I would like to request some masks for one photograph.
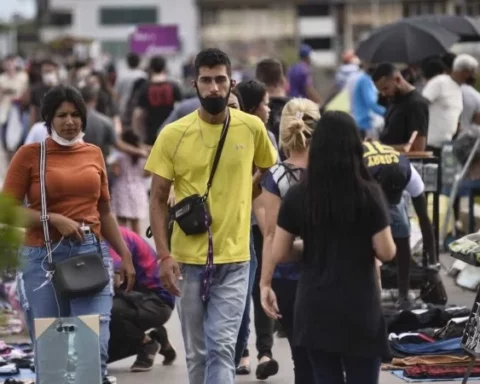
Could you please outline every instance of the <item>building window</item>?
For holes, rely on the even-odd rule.
[[[128,53],[130,49],[129,47],[129,43],[125,41],[102,41],[101,43],[101,47],[102,51],[110,55],[115,58],[121,58],[125,57]]]
[[[67,27],[72,25],[72,13],[67,11],[53,11],[49,16],[49,23],[47,23],[51,26],[60,27]]]
[[[130,8],[124,7],[120,8],[114,7],[104,7],[100,9],[100,25],[108,25],[112,26],[117,25],[148,24],[155,24],[158,22],[157,7],[140,7]]]
[[[218,23],[219,21],[219,13],[217,9],[205,9],[201,14],[201,25],[204,26],[213,25]]]
[[[313,50],[329,50],[333,49],[333,45],[332,38],[328,37],[324,37],[320,38],[306,38],[302,39],[302,43],[309,45],[310,45]]]
[[[302,4],[304,5],[299,5],[297,8],[297,13],[298,17],[312,17],[325,16],[329,16],[331,15],[330,6],[327,4]]]

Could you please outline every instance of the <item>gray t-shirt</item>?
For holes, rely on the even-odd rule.
[[[276,162],[279,163],[280,158],[279,154],[279,150],[277,142],[275,137],[273,133],[267,130],[268,135],[271,141],[277,152],[277,158]],[[258,225],[257,221],[254,214],[252,210],[251,219],[251,225]]]
[[[476,89],[469,85],[464,84],[461,86],[463,101],[463,109],[462,113],[460,117],[460,124],[462,131],[479,136],[480,136],[480,126],[472,122],[475,114],[480,111],[480,93]]]
[[[110,148],[116,143],[116,135],[113,122],[111,119],[91,108],[87,113],[87,122],[85,131],[85,135],[83,139],[86,143],[90,143],[96,145],[101,149],[105,159],[109,156]]]

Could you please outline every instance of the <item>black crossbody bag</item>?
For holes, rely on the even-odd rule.
[[[220,138],[217,147],[206,189],[204,195],[194,194],[183,199],[180,202],[173,206],[170,212],[172,218],[179,226],[186,235],[194,235],[206,233],[212,222],[212,218],[208,207],[207,200],[221,155],[228,131],[230,122],[230,114],[228,113],[224,122]]]
[[[110,281],[109,275],[104,265],[101,253],[100,243],[98,241],[98,251],[90,253],[74,256],[62,261],[54,263],[52,256],[52,251],[48,225],[48,219],[45,181],[46,159],[46,146],[45,142],[40,142],[40,176],[41,198],[41,220],[43,228],[48,261],[53,285],[56,292],[61,296],[65,298],[73,298],[93,295],[103,290]]]

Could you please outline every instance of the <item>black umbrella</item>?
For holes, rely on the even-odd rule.
[[[404,19],[395,23],[384,26],[374,30],[369,37],[359,43],[356,52],[358,56],[363,60],[370,63],[377,63],[385,61],[396,63],[417,63],[428,57],[445,54],[452,45],[459,40],[459,36],[449,31],[445,28],[432,22],[424,21],[420,23],[408,19]]]
[[[460,41],[467,42],[480,41],[480,22],[470,17],[466,16],[444,15],[427,15],[423,16],[419,16],[408,18],[416,23],[425,21],[440,25],[451,32],[458,35],[460,37]]]

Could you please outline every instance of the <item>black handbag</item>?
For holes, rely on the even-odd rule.
[[[43,228],[51,279],[56,293],[65,298],[73,298],[93,295],[103,290],[110,283],[110,278],[107,269],[105,268],[101,254],[100,243],[98,243],[98,251],[96,252],[73,256],[65,260],[59,262],[53,263],[51,243],[48,225],[48,219],[45,181],[46,159],[46,146],[45,142],[41,142],[40,147],[40,176],[41,198],[41,220]]]
[[[196,194],[187,197],[183,199],[178,203],[172,207],[171,212],[172,218],[179,226],[186,235],[194,235],[206,233],[212,222],[212,218],[208,207],[207,200],[212,183],[220,158],[228,131],[230,120],[230,114],[228,113],[224,122],[208,181],[206,191],[203,196]]]

